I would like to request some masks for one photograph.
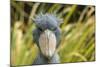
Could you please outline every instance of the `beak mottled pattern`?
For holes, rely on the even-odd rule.
[[[39,42],[40,49],[43,55],[47,57],[48,58],[52,57],[56,49],[56,38],[55,34],[51,31],[47,29],[48,30],[46,30],[40,35]]]

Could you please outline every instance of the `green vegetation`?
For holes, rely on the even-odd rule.
[[[90,61],[94,61],[95,59],[95,7],[90,5],[85,5],[87,6],[81,5],[74,5],[68,4],[70,5],[62,4],[64,5],[59,4],[55,4],[39,3],[25,2],[21,2],[11,1],[11,65],[28,65],[33,63],[34,59],[37,55],[38,49],[34,42],[33,41],[32,31],[35,29],[35,25],[31,18],[34,18],[34,16],[42,12],[45,13],[53,13],[57,15],[57,17],[59,17],[63,19],[63,22],[60,27],[61,27],[62,35],[61,42],[59,48],[57,50],[59,54],[61,59],[61,63],[78,62]]]

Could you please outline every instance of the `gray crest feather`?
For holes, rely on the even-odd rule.
[[[62,19],[61,19],[57,17],[53,14],[46,13],[46,14],[41,13],[37,15],[36,15],[34,20],[33,18],[33,20],[38,27],[41,27],[42,24],[42,26],[47,24],[55,26],[59,26],[62,22]]]

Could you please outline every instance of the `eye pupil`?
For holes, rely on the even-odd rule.
[[[41,28],[37,28],[41,31],[43,30]]]

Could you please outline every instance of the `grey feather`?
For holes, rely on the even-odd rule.
[[[51,31],[55,34],[57,43],[56,48],[57,49],[59,45],[61,37],[61,34],[60,27],[59,27],[62,21],[62,19],[58,18],[54,15],[52,14],[47,14],[49,13],[45,14],[42,13],[40,14],[34,17],[36,18],[32,21],[34,21],[36,25],[36,28],[33,32],[33,37],[34,41],[37,45],[39,49],[39,51],[40,51],[33,64],[42,64],[55,63],[60,63],[60,59],[58,54],[56,51],[53,55],[53,56],[48,59],[48,58],[43,55],[40,49],[41,47],[39,45],[39,38],[41,34],[42,33],[47,29]]]

